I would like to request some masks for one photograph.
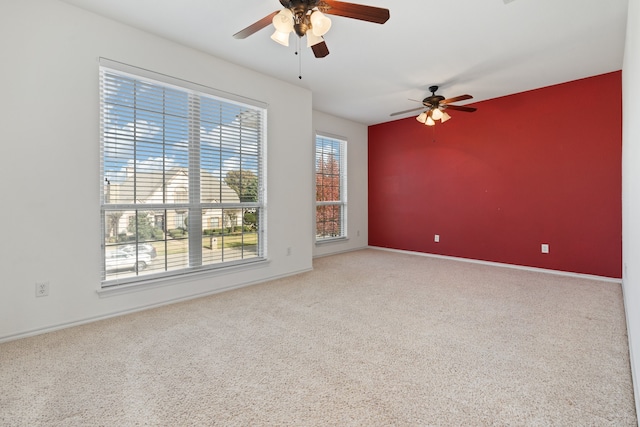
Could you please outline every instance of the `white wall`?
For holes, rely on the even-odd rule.
[[[313,252],[314,256],[321,256],[363,248],[368,245],[368,151],[368,130],[367,126],[330,115],[322,112],[313,111],[313,127],[315,132],[341,137],[347,139],[347,217],[347,239],[316,244]],[[315,239],[315,229],[311,229],[311,237]],[[313,158],[310,163],[313,172]],[[312,212],[312,220],[316,218]]]
[[[640,0],[629,0],[627,32],[623,70],[623,152],[622,156],[623,184],[622,196],[623,200],[623,284],[631,358],[637,412],[640,416],[640,272],[640,76]]]
[[[6,340],[86,321],[311,269],[314,242],[312,236],[313,185],[309,167],[313,154],[312,95],[309,91],[259,74],[54,0],[1,0],[0,5],[0,51],[2,56],[0,103],[0,192],[2,199],[0,214],[1,245],[0,254],[0,341]],[[259,267],[196,278],[133,292],[99,296],[101,257],[101,240],[99,198],[99,116],[98,57],[111,59],[262,101],[268,104],[268,240],[269,262]],[[35,298],[35,281],[50,281],[50,296]],[[300,143],[300,137],[308,139],[308,144]],[[342,134],[342,129],[326,129]],[[361,144],[362,135],[353,138]]]

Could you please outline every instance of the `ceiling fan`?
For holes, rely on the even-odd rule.
[[[476,108],[463,106],[453,105],[451,103],[474,98],[472,96],[467,94],[445,99],[444,96],[434,94],[438,90],[438,86],[430,86],[429,90],[432,94],[421,101],[423,106],[393,113],[389,116],[395,116],[426,108],[421,114],[416,117],[419,122],[429,126],[435,125],[435,120],[441,120],[443,123],[452,117],[445,111],[449,109],[466,112],[472,112],[476,111]]]
[[[389,10],[387,9],[333,0],[279,0],[284,9],[275,11],[233,35],[237,39],[243,39],[273,23],[275,30],[271,38],[284,46],[288,46],[290,33],[294,32],[299,37],[307,36],[307,47],[311,47],[315,57],[320,58],[327,56],[329,51],[323,37],[331,26],[331,20],[323,14],[341,16],[381,24],[385,23],[390,17]]]

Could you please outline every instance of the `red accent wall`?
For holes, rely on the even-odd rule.
[[[375,246],[618,278],[622,275],[621,221],[622,85],[619,71],[472,104],[479,109],[473,113],[450,111],[452,120],[429,127],[421,124],[413,117],[372,126],[368,128],[369,207],[369,245]],[[550,245],[548,254],[540,253],[543,242]],[[440,235],[440,243],[434,242],[434,234]]]

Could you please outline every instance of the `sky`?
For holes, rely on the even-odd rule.
[[[262,129],[255,120],[260,117],[260,108],[222,100],[212,96],[174,88],[157,82],[140,80],[126,75],[103,69],[102,92],[103,165],[105,178],[112,183],[122,182],[127,177],[127,168],[135,167],[137,172],[154,172],[161,173],[175,167],[188,167],[192,158],[200,157],[200,167],[223,180],[229,170],[248,169],[259,175],[260,136]],[[190,139],[194,140],[194,147],[201,147],[190,154]]]

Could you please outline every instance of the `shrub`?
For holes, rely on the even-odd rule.
[[[168,230],[168,234],[174,239],[183,237],[186,234],[184,230],[180,228],[176,228],[178,229],[174,229]]]

